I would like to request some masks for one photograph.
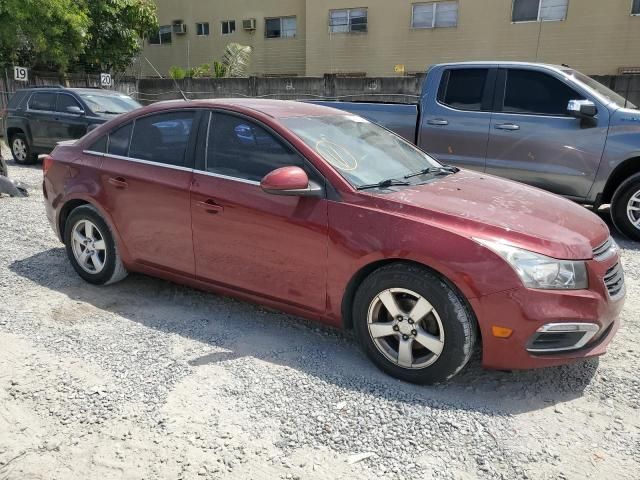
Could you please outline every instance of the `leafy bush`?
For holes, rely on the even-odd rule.
[[[187,77],[187,73],[183,68],[176,66],[171,66],[169,70],[169,77],[175,80],[181,80],[185,78],[186,75]]]

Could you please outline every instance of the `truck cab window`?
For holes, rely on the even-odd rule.
[[[489,70],[482,68],[471,68],[467,69],[452,69],[445,72],[442,79],[442,85],[440,89],[439,96],[440,102],[455,109],[471,111],[479,111],[483,110],[482,101],[485,90]]]

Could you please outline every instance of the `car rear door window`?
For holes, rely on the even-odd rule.
[[[585,98],[559,79],[543,72],[520,69],[509,69],[507,73],[504,99],[502,111],[512,113],[547,115],[566,115],[569,100],[580,100]]]
[[[178,166],[186,166],[186,152],[195,117],[195,111],[180,111],[174,112],[157,114],[137,119],[134,128],[129,156],[133,158]]]
[[[89,151],[93,152],[102,153],[106,153],[107,151],[107,136],[103,136],[92,144],[88,149]]]
[[[469,69],[452,69],[445,72],[439,94],[439,100],[446,105],[460,110],[475,111],[479,111],[484,110],[483,105],[483,98],[485,91],[489,69],[479,68],[471,68]]]
[[[213,173],[258,182],[268,173],[283,166],[302,166],[303,162],[297,154],[289,147],[264,128],[242,117],[218,113],[212,113],[209,126],[206,160],[206,170]]]
[[[121,127],[109,134],[108,149],[108,153],[112,155],[125,156],[125,158],[128,154],[130,139],[131,138],[132,124],[130,123],[122,127]]]
[[[77,100],[72,96],[68,94],[58,94],[56,108],[57,111],[60,112],[68,113],[68,107],[76,107],[81,108],[81,107]]]
[[[56,93],[39,92],[32,95],[29,101],[29,109],[33,110],[46,111],[55,111]]]

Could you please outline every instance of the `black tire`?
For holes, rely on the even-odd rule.
[[[90,283],[98,285],[106,285],[118,282],[126,277],[128,273],[123,265],[111,232],[108,226],[95,208],[90,205],[84,205],[74,209],[67,218],[64,230],[64,240],[68,257],[72,265],[78,274],[85,280]],[[100,235],[105,243],[105,251],[104,266],[98,273],[93,273],[89,272],[82,267],[76,258],[73,250],[72,241],[73,227],[83,220],[89,220],[98,230]]]
[[[358,288],[355,296],[353,308],[354,330],[360,344],[371,360],[382,370],[390,375],[405,381],[420,384],[429,384],[446,381],[458,373],[467,363],[473,352],[477,334],[477,323],[474,316],[459,293],[438,276],[427,269],[415,265],[403,263],[395,263],[380,268],[367,277]],[[444,342],[441,353],[432,364],[419,369],[405,368],[389,360],[377,346],[369,332],[368,316],[370,307],[379,295],[387,289],[406,289],[418,294],[428,301],[437,313],[444,330]],[[430,313],[424,318],[432,322],[434,317],[429,318]],[[394,337],[387,337],[392,343]]]
[[[34,164],[37,160],[37,156],[33,153],[30,145],[25,135],[21,133],[13,134],[10,140],[10,147],[14,161],[18,164],[23,165],[27,165]],[[18,142],[22,142],[24,146],[25,151],[24,155],[19,153]]]
[[[640,198],[640,173],[632,176],[626,180],[618,187],[613,196],[610,209],[612,220],[617,229],[626,236],[635,241],[640,241],[640,224],[635,227],[626,211],[632,197]],[[640,210],[635,218],[640,219]],[[634,205],[640,207],[640,202]]]

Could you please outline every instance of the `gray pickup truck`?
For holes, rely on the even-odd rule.
[[[435,65],[428,69],[418,105],[340,102],[316,102],[357,114],[394,131],[445,163],[497,175],[532,185],[561,195],[580,203],[595,206],[610,204],[613,222],[621,232],[636,240],[640,240],[640,112],[635,105],[603,85],[583,74],[568,67],[533,63],[507,62],[465,62]]]

